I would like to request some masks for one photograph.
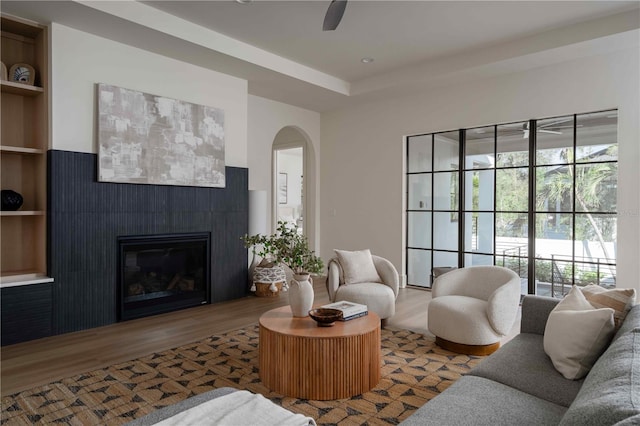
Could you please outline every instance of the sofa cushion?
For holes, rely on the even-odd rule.
[[[557,424],[565,413],[566,408],[493,381],[473,376],[465,376],[458,380],[445,391],[428,402],[400,424],[404,426],[433,425],[441,426],[446,425],[466,426],[477,425],[507,426],[546,425]]]
[[[629,424],[637,424],[628,419],[635,416],[640,417],[640,327],[626,333],[613,342],[608,349],[593,366],[574,402],[567,411],[560,424],[565,425],[579,425],[584,426],[595,425],[611,425],[617,422],[625,421]]]
[[[342,267],[345,284],[352,284],[368,282],[382,282],[376,269],[369,249],[358,251],[351,251],[339,250],[335,250],[340,266]]]
[[[626,289],[622,288],[606,289],[597,285],[589,285],[580,289],[587,300],[594,308],[610,308],[614,309],[614,321],[617,330],[620,327],[629,311],[635,302],[636,297],[636,293],[635,289],[629,288]]]
[[[543,349],[543,335],[531,333],[522,333],[515,337],[493,354],[480,362],[469,374],[493,380],[554,403],[567,407],[572,403],[579,391],[584,380],[569,380],[563,377],[555,368]]]
[[[551,359],[556,369],[567,379],[579,379],[585,376],[591,367],[608,345],[614,333],[613,309],[609,308],[595,309],[585,298],[581,291],[574,285],[569,293],[553,310],[549,315],[545,330],[543,342],[544,350]]]

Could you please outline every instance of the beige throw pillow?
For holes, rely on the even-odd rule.
[[[345,284],[353,284],[367,282],[381,282],[381,280],[376,269],[369,249],[358,251],[351,251],[337,250],[336,248],[335,252],[343,272]]]
[[[544,334],[543,343],[545,352],[550,358],[555,368],[567,379],[576,380],[585,376],[599,357],[609,344],[614,332],[614,310],[610,308],[594,308],[577,287],[573,286],[569,293],[553,310],[549,315]]]
[[[636,294],[635,289],[608,289],[595,285],[589,285],[581,289],[583,294],[588,302],[595,308],[610,308],[614,309],[614,320],[616,330],[620,327],[631,307],[635,304]]]

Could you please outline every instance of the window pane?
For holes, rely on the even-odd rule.
[[[464,250],[468,252],[471,251],[485,253],[494,253],[493,244],[494,229],[493,227],[494,217],[493,213],[465,213],[465,246]]]
[[[613,215],[583,214],[576,214],[576,230],[575,255],[577,260],[583,260],[593,262],[606,262],[615,263],[616,259],[616,251],[617,217]]]
[[[459,166],[459,133],[456,131],[452,132],[441,133],[435,134],[434,145],[434,171],[441,171],[458,170]]]
[[[552,166],[548,167],[536,167],[536,211],[573,211],[573,166]]]
[[[431,251],[427,250],[419,250],[407,249],[407,274],[408,284],[426,287],[430,287],[431,261]]]
[[[426,172],[431,171],[432,155],[432,135],[423,135],[419,136],[407,137],[408,151],[408,173],[419,172]]]
[[[465,210],[472,210],[476,211],[480,210],[487,211],[492,211],[494,208],[494,170],[480,170],[478,171],[473,171],[465,172]]]
[[[496,211],[528,211],[528,168],[515,168],[513,169],[500,169],[496,170]]]
[[[465,254],[464,260],[465,264],[465,267],[471,266],[486,265],[493,265],[493,255]]]
[[[574,263],[570,260],[573,258],[570,255],[566,256],[554,256],[551,260],[551,297],[562,298],[568,293],[574,281],[573,275],[574,269]]]
[[[585,212],[593,211],[598,212],[616,212],[617,208],[617,163],[599,163],[595,164],[582,164],[576,166],[576,211]]]
[[[452,172],[450,173],[434,173],[434,210],[445,210],[458,211],[459,186],[458,177],[458,172]]]
[[[408,175],[408,210],[431,210],[431,184],[432,174],[428,174]]]
[[[572,256],[572,214],[548,213],[540,213],[536,215],[536,256],[541,258],[550,259],[556,258],[559,256]]]
[[[592,285],[590,284],[598,285],[609,288],[615,287],[616,283],[616,269],[615,264],[611,263],[595,262],[597,263],[589,263],[575,262],[575,284],[581,286]]]
[[[465,169],[490,168],[495,167],[494,140],[494,126],[466,130]]]
[[[497,126],[497,160],[496,167],[526,166],[529,162],[529,139],[527,127],[529,122],[523,122]]]
[[[522,241],[523,238],[525,242],[528,238],[528,225],[527,227],[528,215],[525,213],[496,213],[496,244],[500,246],[500,242],[507,241],[512,241],[509,239],[520,239],[517,241]]]
[[[433,246],[435,249],[448,250],[458,250],[458,221],[453,219],[454,212],[434,212],[433,215],[434,220],[433,227]],[[446,265],[435,265],[438,266],[448,266]]]
[[[528,286],[527,282],[528,272],[528,259],[525,257],[496,256],[496,265],[505,267],[515,272],[521,278],[520,283],[521,290],[521,294],[528,294]]]
[[[566,116],[537,121],[536,138],[536,165],[559,164],[564,164],[573,162],[573,116]]]
[[[408,212],[408,243],[409,247],[422,248],[431,248],[431,221],[432,217],[430,212]]]
[[[434,267],[458,267],[458,254],[456,253],[444,252],[434,251],[434,264],[433,262]]]
[[[617,160],[617,110],[596,113],[577,115],[577,137],[576,142],[577,156],[576,161],[580,162]]]
[[[537,259],[535,262],[536,295],[551,297],[552,269],[552,264],[551,260],[543,260]]]

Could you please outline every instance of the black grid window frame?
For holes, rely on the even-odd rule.
[[[571,259],[566,261],[574,265],[599,265],[603,263],[581,260],[576,260],[575,248],[576,218],[586,214],[576,210],[576,175],[575,171],[577,166],[600,164],[617,164],[618,160],[577,161],[578,134],[577,129],[578,117],[585,115],[618,111],[613,109],[572,115],[573,127],[573,155],[570,162],[564,162],[538,165],[536,161],[537,145],[537,131],[529,131],[528,140],[529,156],[528,165],[523,165],[500,167],[496,164],[489,168],[467,168],[465,155],[467,145],[466,132],[471,129],[459,129],[458,206],[458,251],[435,249],[434,244],[434,213],[453,212],[450,210],[434,209],[435,173],[451,173],[451,171],[435,171],[435,138],[437,134],[454,132],[453,130],[407,136],[406,141],[406,198],[405,215],[406,223],[405,236],[407,244],[405,250],[405,270],[409,271],[409,250],[422,250],[430,252],[430,262],[433,269],[434,252],[458,253],[458,267],[464,266],[465,255],[480,255],[493,256],[493,265],[498,261],[496,234],[497,216],[502,213],[513,213],[527,215],[528,225],[527,231],[528,243],[526,256],[500,256],[518,261],[526,260],[528,281],[527,290],[529,294],[536,294],[536,261],[549,259],[535,257],[536,241],[536,215],[547,213],[559,213],[551,210],[537,210],[536,173],[541,169],[547,167],[569,166],[574,168],[572,191],[572,210],[561,214],[570,214],[572,223],[571,237],[572,245]],[[524,169],[528,170],[528,211],[511,211],[497,210],[497,174],[499,170]],[[493,210],[466,208],[464,195],[466,172],[493,170]],[[480,252],[465,248],[465,222],[467,213],[493,213],[493,252]],[[431,209],[423,210],[409,209],[409,183],[410,175],[429,174],[431,178]],[[416,212],[427,212],[431,214],[430,230],[431,234],[430,248],[410,247],[408,243],[411,230],[409,226],[409,214]],[[409,172],[411,138],[430,136],[431,152],[431,170],[427,172]],[[481,127],[493,127],[493,154],[496,161],[498,157],[498,127],[505,124],[495,124]],[[616,217],[617,211],[589,211],[590,214]],[[555,117],[528,120],[529,129],[537,129],[537,121],[556,118]],[[572,270],[571,283],[575,283],[575,266]],[[615,268],[617,261],[605,264]],[[414,285],[410,281],[407,285]]]

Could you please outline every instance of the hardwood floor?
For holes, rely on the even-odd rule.
[[[0,351],[1,363],[1,392],[3,396],[78,374],[175,347],[256,323],[261,315],[268,310],[288,304],[287,292],[275,298],[261,298],[252,296],[228,302],[197,307],[161,315],[109,325],[102,327],[3,347]],[[431,298],[431,291],[412,288],[400,289],[396,307],[396,315],[387,322],[388,327],[407,329],[429,335],[427,328],[427,305]],[[314,279],[315,304],[319,305],[329,303],[323,279]],[[519,327],[514,326],[513,336]]]
[[[256,323],[263,312],[288,304],[287,292],[275,298],[262,298],[251,296],[233,301],[210,305],[205,305],[175,312],[110,325],[98,328],[7,346],[0,349],[1,363],[1,395],[10,394],[54,381],[59,379],[174,347]],[[398,315],[388,322],[389,326],[426,331],[426,305],[430,297],[430,292],[416,289],[403,289],[398,299]],[[329,303],[323,279],[315,279],[314,284],[316,305]]]

